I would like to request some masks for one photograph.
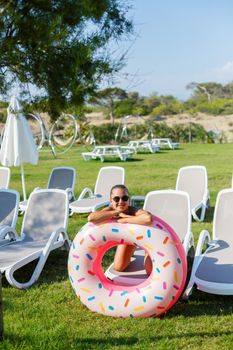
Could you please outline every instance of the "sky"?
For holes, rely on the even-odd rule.
[[[233,80],[233,0],[130,0],[133,7],[128,15],[133,17],[136,36],[133,42],[122,44],[122,48],[129,48],[126,64],[121,72],[116,85],[129,91],[137,91],[143,96],[149,96],[154,93],[174,96],[182,100],[187,99],[192,92],[185,87],[191,82],[208,82],[212,81],[225,84]]]

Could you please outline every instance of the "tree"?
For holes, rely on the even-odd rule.
[[[115,87],[109,88],[111,87],[104,89],[99,91],[91,98],[90,103],[101,106],[102,107],[109,113],[112,123],[113,126],[114,124],[114,120],[115,118],[114,113],[116,109],[118,106],[118,102],[123,100],[127,98],[127,93],[123,90],[119,88]]]
[[[108,44],[113,40],[117,41],[123,39],[125,35],[132,32],[132,22],[126,16],[129,8],[124,0],[4,0],[0,0],[0,92],[5,92],[12,84],[16,80],[24,86],[31,84],[38,88],[35,95],[48,99],[49,110],[54,117],[63,108],[70,104],[77,105],[82,104],[86,96],[96,90],[104,75],[113,73],[121,68],[122,59],[114,60],[109,53]]]

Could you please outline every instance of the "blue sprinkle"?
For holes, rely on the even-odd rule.
[[[89,260],[92,260],[93,259],[91,255],[87,253],[86,255]]]
[[[123,296],[129,293],[127,291],[123,291],[120,295]]]
[[[147,231],[147,234],[148,238],[151,238],[151,232],[149,228]]]
[[[103,241],[106,241],[106,239],[107,241],[106,236],[101,237],[103,238]]]
[[[114,310],[114,307],[112,306],[107,307],[111,310]]]
[[[88,301],[91,301],[95,299],[97,297],[93,296],[91,297],[90,298],[89,296]]]
[[[177,261],[180,265],[181,261],[180,258],[177,258]]]
[[[156,268],[157,272],[160,273],[160,269],[158,268]]]
[[[102,283],[99,283],[98,285],[98,289],[99,287],[101,290],[102,286]]]
[[[153,264],[155,261],[154,257],[152,260]]]
[[[142,299],[143,299],[143,302],[146,302],[146,297],[144,295]]]
[[[73,280],[71,276],[69,276],[70,279],[73,284]]]
[[[77,265],[76,266],[76,270],[79,270],[79,267],[81,266]]]
[[[112,228],[112,232],[119,232],[119,229],[115,228]]]
[[[154,299],[159,300],[163,300],[163,297],[159,296],[154,296]]]

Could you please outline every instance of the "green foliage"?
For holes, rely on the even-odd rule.
[[[86,96],[96,90],[103,76],[111,74],[121,68],[122,61],[116,60],[109,54],[109,41],[114,40],[120,40],[132,31],[132,22],[126,16],[129,9],[127,3],[120,0],[100,0],[96,1],[90,0],[81,1],[77,0],[59,0],[53,1],[22,0],[1,2],[0,33],[0,53],[1,57],[0,70],[0,84],[1,92],[5,92],[16,79],[25,87],[29,83],[37,87],[38,95],[48,101],[49,111],[52,117],[56,116],[60,110],[66,108],[68,104],[75,105],[82,104]]]

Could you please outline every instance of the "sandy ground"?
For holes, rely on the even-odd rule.
[[[223,132],[226,142],[233,142],[233,115],[221,116],[213,116],[200,113],[197,115],[191,117],[185,114],[172,116],[162,116],[158,122],[166,122],[170,126],[177,124],[187,124],[191,122],[200,124],[208,131],[212,130],[217,133]],[[104,123],[110,123],[110,120],[105,119],[101,113],[93,113],[85,115],[90,123],[96,125],[100,125]],[[128,127],[136,123],[142,123],[150,117],[130,117],[127,122]],[[117,119],[118,123],[121,119]]]

